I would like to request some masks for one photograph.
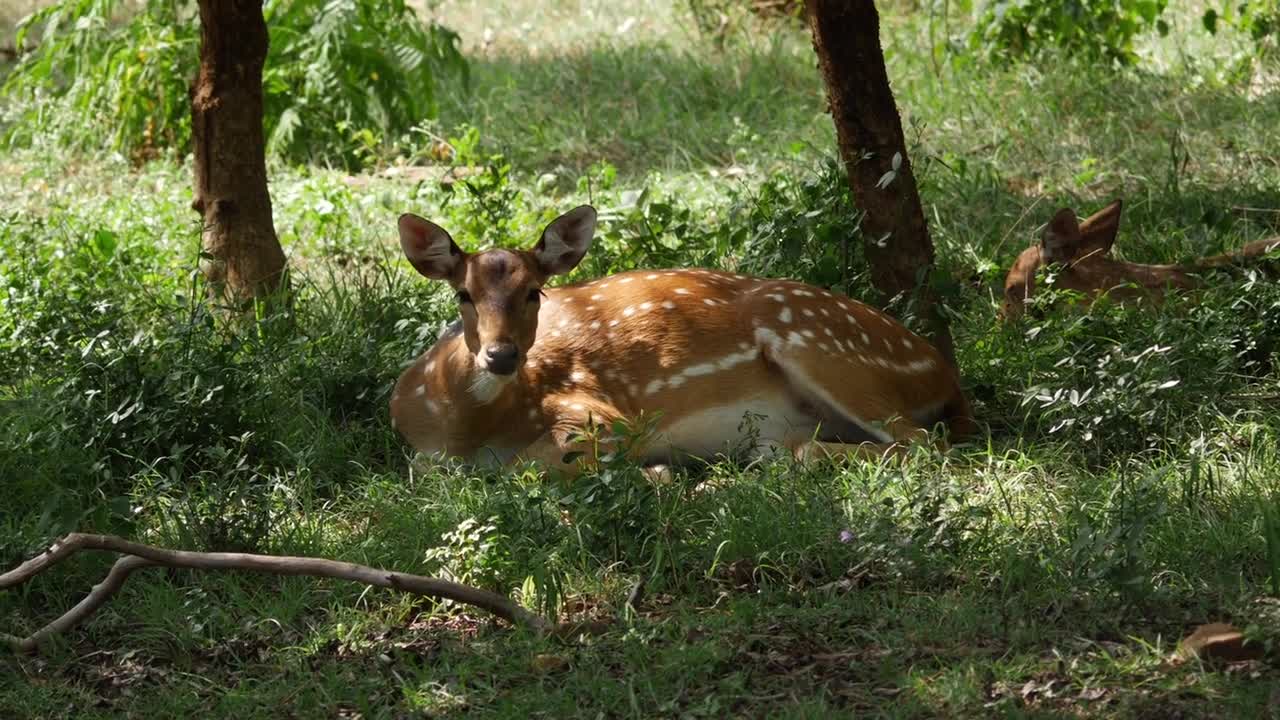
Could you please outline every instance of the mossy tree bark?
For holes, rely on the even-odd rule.
[[[201,268],[209,284],[211,299],[234,307],[287,290],[286,260],[273,226],[265,163],[262,75],[269,44],[262,0],[199,0],[201,27],[200,67],[191,94],[195,197],[193,208],[203,216]]]
[[[806,11],[819,64],[825,83],[842,161],[846,168],[855,204],[862,212],[861,233],[873,283],[886,300],[904,292],[916,295],[918,306],[929,323],[931,340],[954,366],[954,346],[945,317],[938,311],[937,300],[928,280],[934,266],[934,251],[905,144],[901,121],[890,87],[879,37],[878,15],[873,0],[806,0]]]

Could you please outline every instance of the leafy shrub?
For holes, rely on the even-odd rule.
[[[1232,282],[1226,279],[1193,295],[1172,295],[1160,308],[1100,301],[1087,311],[1074,311],[1060,300],[1065,293],[1038,293],[1027,321],[1001,330],[966,350],[977,356],[964,364],[972,381],[1003,389],[992,408],[1023,436],[1035,430],[1063,438],[1085,455],[1100,459],[1144,450],[1168,442],[1183,442],[1205,430],[1199,423],[1214,423],[1215,415],[1239,413],[1250,409],[1248,385],[1275,374],[1274,357],[1280,338],[1280,287],[1248,277]],[[1051,312],[1036,312],[1053,304]]]
[[[436,114],[437,83],[441,75],[467,76],[465,62],[457,49],[457,35],[439,25],[423,23],[402,0],[272,0],[263,8],[270,34],[270,50],[263,77],[265,124],[270,149],[293,161],[329,161],[351,166],[367,160],[385,145],[401,141],[413,126]],[[188,88],[198,66],[199,16],[192,0],[146,0],[131,16],[123,0],[63,0],[31,15],[21,25],[16,42],[26,53],[0,89],[0,96],[15,102],[3,121],[8,142],[30,144],[43,135],[69,146],[98,146],[145,156],[164,148],[181,155],[189,150],[191,136]],[[39,44],[29,49],[27,40],[38,30]]]
[[[467,66],[457,47],[458,35],[440,25],[424,23],[403,0],[274,0],[263,10],[271,33],[271,49],[264,71],[265,106],[270,149],[294,160],[334,160],[332,148],[344,148],[341,159],[349,166],[364,161],[375,148],[396,142],[415,125],[437,114],[437,78],[451,73],[467,79]]]
[[[379,275],[370,280],[338,279],[323,289],[302,285],[299,311],[293,318],[271,317],[239,334],[221,326],[204,307],[201,288],[170,267],[171,258],[160,256],[145,225],[117,234],[74,218],[56,216],[48,222],[17,218],[0,221],[0,356],[0,477],[15,507],[37,508],[44,520],[23,525],[31,534],[0,534],[0,556],[16,555],[78,525],[93,507],[95,527],[106,531],[132,522],[132,496],[141,481],[178,506],[176,516],[196,544],[250,547],[263,538],[272,501],[270,489],[296,467],[307,467],[311,484],[327,495],[348,475],[352,456],[375,468],[402,461],[387,443],[386,397],[399,363],[420,340],[409,328],[440,317],[424,307],[424,299]],[[207,501],[192,500],[191,486],[206,487]],[[352,332],[331,333],[333,327],[352,327]]]
[[[969,37],[970,47],[993,57],[1022,58],[1053,49],[1091,60],[1105,60],[1128,64],[1134,60],[1133,40],[1135,36],[1154,27],[1163,34],[1168,32],[1168,24],[1160,18],[1168,0],[991,0],[984,3]]]
[[[1280,0],[1247,0],[1238,3],[1224,2],[1221,11],[1214,7],[1207,8],[1202,16],[1202,25],[1211,34],[1216,34],[1220,25],[1232,26],[1248,35],[1257,46],[1274,48],[1274,40],[1280,32]]]
[[[433,568],[433,572],[453,581],[481,587],[499,592],[506,592],[511,584],[510,577],[513,567],[509,552],[512,540],[501,533],[497,525],[498,517],[492,517],[482,524],[474,518],[466,518],[452,531],[446,532],[442,537],[443,544],[428,550],[425,558]]]

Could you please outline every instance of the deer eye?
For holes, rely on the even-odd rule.
[[[462,291],[458,291],[456,297],[459,303],[464,304],[471,303],[472,299],[469,293],[465,290],[460,290]]]
[[[546,294],[539,288],[531,288],[527,297],[527,302],[532,303],[536,303],[540,302],[541,297]]]

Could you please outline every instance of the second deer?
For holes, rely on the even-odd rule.
[[[1056,264],[1058,271],[1054,283],[1055,287],[1082,293],[1088,304],[1104,294],[1121,299],[1143,297],[1159,300],[1167,289],[1191,289],[1201,285],[1200,274],[1214,269],[1261,262],[1268,254],[1280,251],[1280,237],[1256,241],[1234,252],[1202,258],[1183,264],[1144,264],[1121,261],[1109,256],[1119,228],[1122,201],[1117,200],[1080,222],[1073,210],[1065,207],[1056,213],[1043,232],[1040,244],[1031,247],[1021,253],[1006,276],[1001,316],[1012,319],[1021,315],[1027,302],[1036,293],[1036,274],[1043,267]]]

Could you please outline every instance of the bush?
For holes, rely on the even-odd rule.
[[[1101,300],[1086,312],[1075,311],[1053,296],[1067,293],[1044,292],[1037,296],[1027,319],[973,345],[962,360],[971,381],[1005,389],[992,408],[992,419],[1001,418],[1020,435],[1029,436],[1036,431],[1060,437],[1085,456],[1099,461],[1170,444],[1182,445],[1207,432],[1224,416],[1240,420],[1259,406],[1248,387],[1275,374],[1274,355],[1280,340],[1280,287],[1248,277],[1232,282],[1227,279],[1194,295],[1173,295],[1159,308]],[[1035,317],[1041,307],[1053,308]]]
[[[400,141],[415,124],[435,116],[438,77],[453,74],[466,80],[466,64],[457,48],[457,35],[438,25],[425,23],[401,0],[271,0],[264,8],[272,45],[263,73],[265,120],[270,150],[292,161],[331,162],[351,166],[367,160],[385,146]],[[189,150],[191,135],[188,87],[198,67],[199,19],[196,3],[186,0],[148,0],[128,17],[122,0],[63,0],[33,14],[21,24],[16,43],[25,53],[0,90],[13,106],[3,119],[6,141],[25,145],[44,138],[72,147],[103,147],[145,158],[164,148],[181,156]],[[41,40],[30,49],[29,37],[37,29]]]
[[[1160,18],[1168,0],[995,0],[984,3],[968,40],[972,48],[993,57],[1018,58],[1035,55],[1051,49],[1092,60],[1105,60],[1129,65],[1136,57],[1133,48],[1133,38],[1154,26],[1163,34],[1168,33],[1168,25]]]

